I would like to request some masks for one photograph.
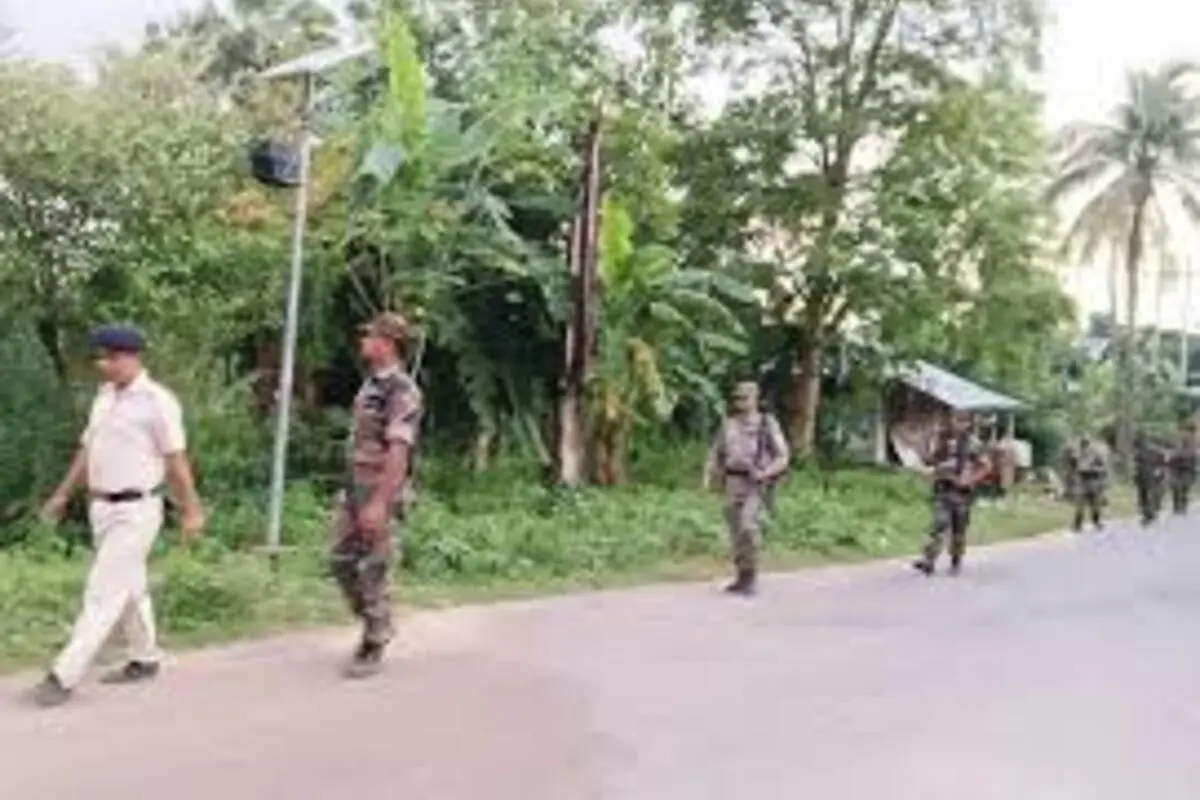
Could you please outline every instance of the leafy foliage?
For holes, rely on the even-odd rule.
[[[0,546],[21,542],[0,555],[0,639],[28,655],[68,613],[83,519],[79,508],[60,536],[23,521],[70,456],[89,384],[82,332],[98,320],[133,320],[150,331],[152,370],[182,396],[203,493],[212,502],[214,537],[197,551],[160,553],[165,626],[190,638],[326,618],[331,602],[320,568],[329,491],[343,468],[347,407],[359,381],[357,325],[381,307],[400,309],[420,328],[410,353],[427,401],[420,509],[412,523],[404,567],[419,587],[605,581],[722,556],[716,500],[693,489],[706,438],[731,380],[759,375],[780,384],[793,443],[803,455],[818,431],[860,426],[875,408],[887,367],[915,358],[933,359],[1040,405],[1025,428],[1048,442],[1083,420],[1104,420],[1104,370],[1081,395],[1068,384],[1071,309],[1050,268],[1045,154],[1035,97],[1026,88],[1041,26],[1031,0],[758,0],[360,1],[348,8],[356,37],[377,42],[377,55],[320,77],[313,123],[318,135],[309,211],[285,537],[299,549],[280,574],[270,577],[247,551],[261,536],[292,195],[252,183],[244,166],[246,142],[265,136],[285,140],[298,134],[297,86],[255,79],[260,69],[336,40],[340,22],[323,2],[242,1],[206,6],[150,29],[140,49],[108,54],[91,83],[50,65],[0,59],[0,372],[12,389],[0,397]],[[599,261],[600,333],[586,400],[592,482],[627,486],[568,493],[541,486],[551,454],[568,310],[567,233],[579,199],[580,135],[597,116],[602,120],[603,203]],[[774,547],[783,564],[818,556],[892,553],[911,547],[924,528],[922,488],[904,476],[800,471],[785,487]],[[1046,526],[1055,509],[1041,506],[993,521],[1031,533]],[[716,78],[729,89],[718,104],[702,88]]]
[[[1082,203],[1068,229],[1066,242],[1090,260],[1105,243],[1122,249],[1126,288],[1126,331],[1119,348],[1122,414],[1118,428],[1118,452],[1127,459],[1130,453],[1134,421],[1140,410],[1137,406],[1135,350],[1136,315],[1145,256],[1149,250],[1161,252],[1169,242],[1167,224],[1172,209],[1181,211],[1193,226],[1200,221],[1200,192],[1196,170],[1200,160],[1200,104],[1191,80],[1198,72],[1195,64],[1173,61],[1153,70],[1130,73],[1125,98],[1117,107],[1109,124],[1080,123],[1070,126],[1059,135],[1057,175],[1048,195],[1055,201],[1082,198]]]
[[[742,3],[696,3],[695,36],[734,75],[735,94],[727,109],[701,136],[708,141],[699,152],[689,222],[705,230],[704,246],[751,257],[772,282],[765,311],[785,331],[793,366],[787,406],[791,436],[799,452],[809,449],[815,432],[826,348],[849,330],[915,314],[937,325],[964,311],[940,287],[958,282],[961,261],[983,248],[969,239],[984,177],[1020,184],[1036,177],[1030,156],[1016,152],[1028,144],[991,136],[971,116],[985,114],[986,102],[1005,92],[1035,52],[1039,22],[1030,5],[1018,2],[929,3],[922,0],[868,0],[852,3],[790,3],[762,0]],[[956,138],[950,148],[922,143],[922,136],[935,128]],[[901,185],[899,176],[929,166],[916,186]],[[1013,228],[1006,232],[1019,242],[1028,232]],[[959,216],[959,224],[944,219],[949,208]]]

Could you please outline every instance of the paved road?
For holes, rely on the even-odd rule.
[[[1130,529],[975,551],[963,577],[927,580],[894,562],[773,577],[755,602],[723,597],[710,586],[668,586],[424,615],[410,619],[399,663],[370,683],[345,683],[335,669],[352,636],[348,631],[302,635],[180,657],[156,685],[134,688],[89,687],[73,706],[44,712],[24,706],[15,683],[0,685],[0,796],[8,800],[99,798],[197,800],[338,800],[358,796],[411,800],[702,800],[722,798],[860,800],[1197,800],[1200,782],[1200,529],[1183,520],[1148,531]]]

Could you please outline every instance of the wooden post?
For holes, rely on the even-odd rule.
[[[589,125],[583,144],[582,152],[584,163],[581,179],[581,195],[578,211],[572,223],[568,256],[570,280],[571,305],[566,330],[562,388],[558,419],[557,467],[559,483],[569,486],[580,486],[584,480],[586,461],[586,447],[584,417],[586,385],[597,343],[596,332],[599,311],[596,306],[598,221],[600,186],[600,114]]]

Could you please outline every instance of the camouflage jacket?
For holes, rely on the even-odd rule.
[[[1100,479],[1107,477],[1108,471],[1108,462],[1105,453],[1096,447],[1088,446],[1074,446],[1068,450],[1067,459],[1067,468],[1068,474],[1071,478]]]
[[[734,475],[749,475],[768,466],[772,461],[788,455],[788,446],[779,423],[774,416],[762,412],[745,417],[731,416],[724,420],[710,450],[708,467],[715,477]]]
[[[978,468],[986,463],[983,446],[975,436],[969,433],[956,436],[949,433],[940,433],[934,439],[930,446],[926,463],[933,468],[934,486],[939,490],[955,489],[961,491],[969,491],[973,488],[963,482],[968,472]]]
[[[388,450],[397,443],[408,445],[409,461],[405,483],[401,488],[399,500],[412,500],[414,455],[418,442],[420,422],[423,410],[422,395],[414,381],[398,367],[366,378],[354,400],[352,428],[347,442],[349,483],[361,486],[372,486],[383,476]]]
[[[1168,461],[1168,465],[1172,472],[1178,474],[1194,474],[1197,470],[1197,454],[1195,449],[1191,447],[1177,447],[1171,451]]]
[[[1167,456],[1163,449],[1155,445],[1145,444],[1136,449],[1134,455],[1134,466],[1135,480],[1157,480],[1163,477],[1167,463]]]

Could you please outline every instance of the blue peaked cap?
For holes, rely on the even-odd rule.
[[[93,348],[122,352],[131,352],[140,353],[145,349],[145,340],[143,334],[135,327],[124,325],[103,325],[95,328],[89,333],[89,342]]]

